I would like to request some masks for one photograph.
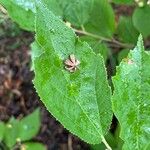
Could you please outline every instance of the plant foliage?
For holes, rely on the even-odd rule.
[[[28,0],[0,0],[0,3],[6,8],[8,13],[13,20],[19,24],[21,28],[36,33],[35,40],[32,44],[32,68],[35,74],[34,83],[35,88],[41,99],[47,108],[49,112],[71,132],[90,144],[98,144],[102,141],[109,150],[112,150],[104,138],[109,141],[112,148],[120,150],[122,146],[124,150],[149,150],[150,144],[150,121],[149,117],[150,113],[150,94],[149,90],[150,76],[149,70],[150,58],[149,52],[144,50],[142,36],[146,42],[150,35],[150,1],[142,0],[138,1],[130,0],[113,0],[110,2],[107,0]],[[0,141],[6,142],[9,148],[16,144],[16,139],[20,138],[21,141],[29,140],[38,133],[39,126],[38,109],[35,113],[37,118],[35,119],[36,125],[31,123],[35,115],[28,116],[20,121],[13,118],[9,120],[10,127],[1,122],[0,125]],[[109,131],[113,113],[120,123],[120,130],[114,129],[114,136]],[[120,5],[126,6],[134,12],[126,15],[114,13],[114,9]],[[72,72],[66,69],[66,60],[70,61],[72,55],[74,55],[76,60],[73,65],[80,62]],[[36,146],[29,142],[23,144],[32,149],[37,149]],[[101,144],[91,148],[95,149],[99,148],[104,149],[104,145]],[[143,34],[139,38],[137,46],[133,49],[140,33]],[[117,63],[120,64],[114,76],[115,68]],[[107,76],[105,64],[107,65],[109,71]],[[111,92],[108,81],[112,87],[113,95]],[[114,77],[111,83],[112,74]]]
[[[48,109],[65,127],[78,136],[84,140],[89,143],[98,143],[101,141],[101,137],[105,135],[109,128],[111,122],[112,114],[110,97],[111,93],[108,84],[106,76],[106,71],[104,65],[103,59],[100,55],[96,55],[88,45],[86,42],[82,42],[78,39],[73,31],[69,28],[57,17],[51,12],[40,2],[37,6],[36,29],[36,42],[40,45],[41,49],[41,53],[38,53],[38,56],[34,55],[33,61],[35,74],[34,84],[37,91],[44,103]],[[80,63],[79,69],[75,72],[71,73],[65,69],[64,62],[70,54],[74,54]],[[36,52],[36,47],[35,49],[33,45],[33,53]]]

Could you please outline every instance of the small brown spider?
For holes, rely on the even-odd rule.
[[[72,54],[68,57],[70,58],[64,61],[66,62],[64,62],[66,66],[65,67],[69,72],[73,72],[77,70],[75,69],[77,69],[79,64],[81,64],[79,63],[81,62],[76,59],[74,54]]]

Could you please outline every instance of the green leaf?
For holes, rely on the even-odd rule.
[[[65,19],[71,23],[72,24],[78,27],[80,27],[86,23],[89,19],[90,13],[92,9],[93,4],[93,0],[68,0],[68,2],[65,8],[64,13]]]
[[[35,136],[38,132],[40,127],[40,120],[39,113],[39,109],[38,109],[31,114],[21,120],[20,121],[13,118],[10,119],[6,126],[4,138],[4,141],[9,148],[13,147],[16,143],[17,141],[21,142],[19,141],[24,141],[29,140]]]
[[[66,128],[79,137],[85,141],[93,144],[101,142],[101,137],[106,134],[109,128],[111,122],[112,116],[110,97],[111,93],[106,76],[106,70],[104,66],[103,58],[99,55],[96,55],[88,45],[87,43],[81,41],[76,37],[74,32],[69,28],[57,17],[51,12],[40,2],[37,5],[36,28],[36,42],[40,45],[41,49],[40,56],[34,57],[34,67],[35,75],[34,84],[37,91],[40,97],[47,108],[64,126]],[[73,73],[71,73],[65,69],[64,60],[68,59],[70,54],[74,54],[76,58],[80,61],[79,69],[78,69]]]
[[[27,142],[23,144],[22,143],[22,147],[21,145],[22,149],[29,150],[47,150],[46,146],[42,145],[44,144],[31,142]]]
[[[121,40],[126,43],[131,43],[135,44],[139,35],[139,33],[135,28],[133,25],[132,20],[132,18],[131,17],[127,17],[121,16],[119,20],[118,28],[117,29],[117,33],[120,39]]]
[[[5,130],[5,124],[4,123],[0,121],[0,143],[2,141],[4,136]]]
[[[125,4],[126,5],[127,4],[132,5],[130,4],[134,4],[134,0],[113,0],[111,1],[117,4]]]
[[[126,150],[144,150],[147,146],[149,142],[150,132],[150,94],[149,90],[150,86],[150,71],[149,73],[150,67],[150,53],[145,51],[144,50],[142,38],[140,35],[137,45],[135,49],[129,53],[128,58],[123,60],[117,70],[116,76],[113,78],[114,88],[114,92],[112,100],[113,104],[113,110],[115,114],[118,119],[121,126],[121,130],[120,137],[124,140],[124,144],[123,149]]]
[[[18,138],[22,141],[24,141],[32,139],[38,132],[40,128],[40,112],[38,108],[37,110],[36,110],[31,114],[26,117],[24,117],[21,121],[20,119],[19,131],[18,131],[19,133]]]
[[[0,0],[0,2],[7,10],[9,14],[12,19],[13,20],[19,24],[21,28],[22,28],[29,31],[34,31],[34,20],[35,14],[34,16],[35,10],[34,0]]]
[[[133,23],[136,28],[145,38],[149,36],[150,34],[150,6],[146,5],[145,7],[139,7],[135,9],[133,16]]]
[[[10,148],[11,148],[16,144],[18,137],[18,135],[19,131],[18,133],[19,129],[19,121],[13,118],[12,117],[6,125],[6,127],[4,137],[4,141],[6,145]]]
[[[82,36],[80,37],[81,41],[85,41],[89,44],[96,54],[100,54],[103,56],[105,63],[108,57],[109,53],[109,51],[110,51],[107,45],[101,41],[94,39],[88,36]]]
[[[115,18],[113,10],[111,6],[108,1],[109,0],[94,0],[93,8],[88,22],[89,23],[85,24],[85,29],[89,32],[100,35],[101,36],[108,37],[112,37],[113,34],[115,30]]]

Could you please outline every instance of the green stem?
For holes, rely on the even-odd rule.
[[[107,142],[104,137],[105,136],[101,136],[102,140],[102,141],[106,147],[107,149],[105,150],[112,150],[112,149]]]
[[[118,45],[124,48],[132,48],[133,46],[134,45],[123,43],[122,43],[113,38],[111,39],[100,36],[92,33],[90,33],[86,31],[76,29],[72,28],[76,33],[87,35],[97,39],[100,40],[113,43]]]

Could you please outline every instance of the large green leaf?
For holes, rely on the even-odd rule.
[[[93,4],[93,0],[69,0],[64,10],[64,15],[66,20],[70,22],[74,25],[80,27],[85,24],[88,20],[92,9]]]
[[[128,58],[124,59],[121,63],[119,67],[117,69],[117,73],[115,77],[113,78],[114,88],[114,92],[112,100],[113,104],[113,110],[120,123],[121,127],[121,131],[120,135],[123,140],[124,140],[124,144],[123,149],[126,150],[144,150],[147,146],[149,144],[150,136],[150,89],[150,64],[150,53],[145,51],[144,50],[142,38],[140,35],[137,45],[135,49],[129,53]]]
[[[85,24],[85,29],[89,32],[93,32],[91,33],[97,34],[101,36],[108,37],[112,37],[113,34],[115,30],[115,19],[113,10],[111,6],[108,1],[109,0],[94,0],[93,8],[88,22],[89,23]]]
[[[48,109],[64,126],[66,128],[79,137],[85,141],[91,143],[101,143],[101,136],[105,135],[109,128],[111,122],[112,116],[110,97],[111,93],[108,84],[103,59],[100,55],[96,55],[88,45],[87,43],[81,41],[76,37],[74,32],[69,28],[58,18],[51,12],[40,2],[37,5],[36,28],[36,40],[41,48],[41,52],[36,53],[34,52],[38,46],[34,47],[35,43],[33,46],[32,52],[34,55],[33,59],[35,75],[34,84],[37,91],[41,99]],[[70,54],[74,54],[76,58],[80,61],[79,69],[78,69],[73,73],[71,73],[65,69],[64,62],[69,56]]]
[[[146,7],[139,7],[135,9],[133,16],[133,23],[137,30],[145,37],[149,36],[150,34],[150,6],[146,5],[144,6]]]
[[[38,108],[37,110],[36,110],[32,113],[26,117],[24,117],[21,121],[20,119],[19,127],[19,131],[18,131],[19,133],[18,138],[22,141],[24,141],[32,139],[38,132],[40,128],[40,112]]]
[[[131,17],[127,17],[121,16],[119,20],[118,28],[117,29],[117,33],[120,39],[121,40],[126,43],[131,43],[135,44],[139,35],[139,33],[135,28],[133,25],[132,20],[132,18]]]
[[[34,31],[34,20],[35,14],[34,16],[35,10],[35,5],[34,0],[0,0],[0,2],[7,10],[11,18],[20,25],[20,27],[26,30],[30,31]]]

